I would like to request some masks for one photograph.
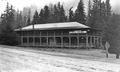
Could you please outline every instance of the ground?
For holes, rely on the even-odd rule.
[[[109,58],[105,58],[105,56],[104,51],[100,50],[82,50],[76,49],[78,50],[72,49],[58,49],[52,48],[54,49],[49,49],[39,48],[41,49],[33,48],[26,48],[16,47],[4,46],[0,46],[0,72],[120,72],[120,59],[115,59],[114,55],[109,55]]]

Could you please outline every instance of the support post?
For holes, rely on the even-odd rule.
[[[69,49],[71,46],[71,41],[70,32],[69,35]]]
[[[61,32],[61,49],[63,46],[63,38],[62,35],[63,37],[63,32]]]
[[[95,37],[96,36],[93,37],[94,41],[94,47],[96,47],[95,40],[96,40]]]
[[[39,36],[39,47],[41,42],[40,38]]]
[[[61,37],[61,49],[63,46],[63,37]]]
[[[79,49],[79,32],[77,35],[77,46]]]
[[[69,49],[71,46],[71,38],[69,34]]]
[[[21,46],[23,46],[23,37],[22,36],[20,37],[21,41]]]
[[[88,48],[88,35],[86,35],[86,48]]]
[[[33,36],[33,48],[35,45],[35,36]]]
[[[39,38],[40,36],[40,47],[41,45],[41,30],[39,36],[40,34]]]
[[[97,37],[97,46],[99,49],[99,37]]]
[[[56,40],[55,31],[54,33],[54,45],[56,48],[57,45]]]
[[[103,47],[102,42],[102,37],[100,37],[100,46]]]
[[[79,34],[77,37],[77,46],[79,49]]]
[[[46,36],[46,46],[49,46],[48,41],[48,36]]]
[[[27,36],[27,45],[29,45],[29,36]]]
[[[92,47],[92,36],[90,36],[90,47]]]
[[[42,46],[42,37],[40,37],[40,46]]]
[[[48,32],[45,33],[47,33],[46,40],[47,41],[46,45],[49,46],[48,41]]]

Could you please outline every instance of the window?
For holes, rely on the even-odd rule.
[[[29,37],[29,43],[33,43],[33,37]]]
[[[80,37],[79,39],[79,43],[86,43],[86,37]]]
[[[48,36],[54,36],[54,32],[53,31],[49,31],[48,34]]]
[[[46,37],[42,37],[41,39],[41,43],[44,44],[48,43],[47,42],[47,38]]]
[[[35,37],[35,43],[40,43],[40,38],[39,37]]]
[[[23,43],[27,43],[27,37],[24,37],[23,39]]]
[[[41,31],[41,36],[47,36],[47,32],[43,31],[42,33]]]

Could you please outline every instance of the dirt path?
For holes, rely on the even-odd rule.
[[[81,59],[72,58],[68,57],[59,56],[40,53],[36,52],[37,53],[25,50],[24,51],[19,49],[12,49],[4,48],[0,47],[0,72],[120,72],[120,65],[118,64],[106,63],[104,62],[92,61]]]

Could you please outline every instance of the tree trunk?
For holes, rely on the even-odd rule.
[[[116,54],[116,59],[119,59],[119,54]]]

